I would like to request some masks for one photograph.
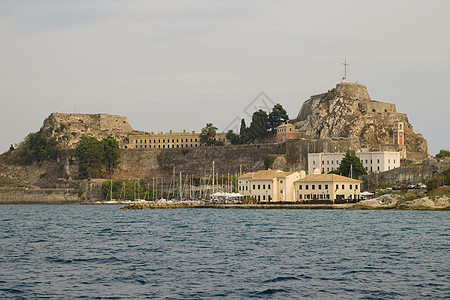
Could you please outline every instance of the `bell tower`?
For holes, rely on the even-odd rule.
[[[404,144],[404,123],[402,122],[396,122],[394,126],[393,133],[393,141],[394,145],[399,145],[403,146]]]

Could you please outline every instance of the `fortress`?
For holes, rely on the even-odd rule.
[[[371,99],[365,85],[354,83],[349,83],[344,80],[326,93],[314,95],[304,102],[296,118],[290,122],[295,126],[295,131],[314,139],[357,139],[358,143],[354,145],[353,149],[367,151],[398,151],[402,153],[402,158],[417,161],[421,161],[427,157],[427,142],[421,135],[414,132],[406,114],[396,112],[395,104],[381,102]],[[395,139],[395,134],[401,135],[401,139]],[[401,133],[397,130],[401,126]]]

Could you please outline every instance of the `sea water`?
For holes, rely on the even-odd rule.
[[[326,299],[423,299],[450,297],[450,212],[418,211],[295,210],[185,209],[159,210],[120,210],[118,206],[24,205],[1,205],[0,210],[0,298],[28,299],[33,298],[86,298],[125,299],[139,298],[192,299],[226,298],[231,299],[256,298],[296,299],[303,298]]]

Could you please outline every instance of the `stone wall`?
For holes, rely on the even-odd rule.
[[[440,173],[446,169],[450,168],[450,162],[438,162],[430,160],[418,165],[410,165],[404,166],[377,174],[370,174],[363,177],[365,184],[365,188],[371,188],[376,187],[378,183],[392,184],[395,183],[417,183],[421,182],[423,183],[427,180],[431,179],[436,173]]]
[[[74,189],[20,189],[12,188],[6,189],[2,188],[4,189],[0,189],[0,204],[72,204],[79,203],[79,199],[77,194]]]
[[[114,136],[118,140],[121,145],[124,141],[133,130],[133,129],[128,122],[127,118],[123,116],[102,114],[75,114],[53,113],[44,121],[43,128],[50,131],[57,139],[60,143],[61,148],[68,149],[74,149],[79,141],[82,135],[92,136],[98,139],[103,139],[110,135]]]
[[[286,143],[286,150],[287,170],[307,170],[307,165],[308,153],[319,153],[324,152],[329,153],[344,152],[348,149],[359,150],[361,149],[358,138],[345,138],[341,139],[325,139],[303,140],[291,140]]]
[[[375,101],[369,101],[367,102],[363,102],[359,104],[359,107],[367,112],[378,113],[396,113],[396,108],[395,104],[381,102]]]

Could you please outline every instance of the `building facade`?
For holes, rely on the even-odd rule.
[[[146,133],[130,134],[128,137],[128,142],[123,144],[125,149],[162,149],[185,148],[189,148],[203,146],[200,142],[200,133],[196,133],[195,131],[189,132],[184,131],[182,132],[174,132],[173,133],[171,129],[167,134],[162,132],[158,133],[150,132],[152,133]],[[216,133],[216,140],[224,142],[224,144],[229,144],[229,142],[226,138],[226,133]]]
[[[294,191],[295,201],[299,202],[313,200],[329,200],[333,201],[348,200],[356,200],[360,199],[360,188],[361,182],[358,180],[334,174],[311,174],[294,182]]]
[[[295,131],[295,126],[291,124],[287,123],[286,123],[277,127],[277,143],[282,143],[287,141],[288,140],[298,138],[302,136],[302,134],[298,132]]]
[[[262,170],[257,172],[246,173],[238,178],[238,192],[247,197],[251,197],[260,202],[277,202],[294,201],[294,197],[293,182],[306,175],[304,171],[298,172],[286,172],[279,170]]]
[[[356,156],[359,158],[365,169],[369,173],[375,173],[387,171],[396,168],[400,167],[400,152],[394,152],[383,151],[379,152],[356,152]],[[308,174],[313,174],[315,169],[318,169],[320,173],[325,174],[338,169],[340,163],[345,154],[346,153],[308,153]]]

